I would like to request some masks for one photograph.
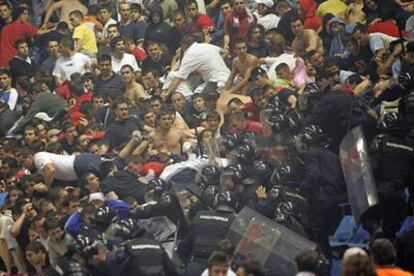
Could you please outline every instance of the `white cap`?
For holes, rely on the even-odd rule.
[[[89,196],[89,200],[88,202],[90,203],[96,200],[105,201],[105,198],[103,193],[101,192],[97,192],[95,193],[91,193]]]
[[[255,2],[258,4],[263,4],[269,8],[273,7],[274,5],[274,4],[273,0],[256,0]]]
[[[50,121],[54,119],[50,117],[47,113],[43,112],[38,112],[34,117],[43,121],[49,122]]]

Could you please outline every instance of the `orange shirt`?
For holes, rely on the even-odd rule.
[[[386,267],[384,268],[377,268],[376,271],[376,275],[379,276],[413,276],[413,274],[409,272],[407,272],[399,268],[391,267]]]

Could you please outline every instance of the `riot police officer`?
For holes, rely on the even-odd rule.
[[[147,218],[157,216],[165,216],[169,218],[177,227],[177,237],[180,241],[189,231],[185,216],[181,207],[178,199],[174,192],[169,190],[169,183],[161,179],[151,179],[148,184],[148,188],[153,196],[153,200],[144,206],[139,207],[136,211],[134,215],[135,218]]]
[[[207,261],[212,252],[216,249],[220,240],[224,239],[231,224],[234,218],[237,205],[237,198],[235,193],[231,191],[219,192],[215,197],[214,210],[204,210],[197,213],[194,219],[191,223],[191,239],[189,240],[191,251],[191,263],[187,264],[186,275],[200,275],[207,265]]]
[[[371,109],[356,98],[342,91],[325,89],[318,89],[318,86],[309,86],[309,92],[306,87],[302,97],[303,99],[307,95],[312,95],[311,100],[313,106],[309,111],[304,106],[305,112],[305,116],[304,125],[310,125],[314,124],[319,125],[332,140],[332,147],[334,152],[338,152],[340,143],[349,130],[358,125],[362,124],[366,138],[371,139],[374,134],[375,124],[375,119],[372,115]],[[329,76],[322,76],[322,79],[326,77],[329,81]]]
[[[75,248],[88,263],[94,274],[99,275],[123,275],[127,276],[140,275],[154,276],[157,275],[179,275],[176,271],[175,267],[164,250],[158,243],[151,239],[143,238],[139,237],[127,240],[119,245],[111,247],[104,244],[104,240],[98,240],[95,236],[79,235],[75,241]]]
[[[328,236],[333,234],[340,220],[341,216],[339,204],[346,202],[346,189],[342,169],[339,158],[336,154],[326,148],[314,146],[310,146],[306,151],[302,153],[304,172],[304,176],[299,185],[299,188],[303,196],[307,199],[309,206],[307,231],[310,239],[318,243],[323,251],[329,256],[329,249]]]
[[[376,137],[370,147],[370,155],[379,198],[379,203],[375,211],[362,221],[365,228],[375,236],[379,235],[381,231],[388,237],[393,237],[400,227],[401,223],[407,214],[408,209],[405,203],[405,197],[404,188],[411,187],[414,181],[413,174],[414,141],[407,137],[409,130],[401,113],[390,112],[384,115],[380,127],[382,134]]]

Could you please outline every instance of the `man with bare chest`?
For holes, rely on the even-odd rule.
[[[256,67],[258,63],[258,59],[253,55],[247,53],[247,43],[243,40],[236,40],[234,44],[234,50],[236,54],[236,58],[233,59],[232,68],[231,73],[228,79],[224,88],[224,93],[240,93],[247,92],[247,85],[249,81],[250,75],[251,70]]]
[[[141,104],[148,96],[144,88],[141,84],[137,83],[135,79],[135,74],[133,69],[131,65],[126,65],[122,66],[120,71],[123,83],[125,87],[124,97],[133,105],[136,106],[140,106],[143,104]]]
[[[157,148],[162,145],[166,146],[169,152],[176,155],[181,155],[182,144],[188,139],[182,130],[172,128],[174,120],[170,113],[167,111],[161,110],[157,115],[157,122],[158,126],[153,137],[154,141],[154,148]]]
[[[312,29],[304,29],[304,24],[303,19],[299,16],[294,16],[290,21],[292,32],[295,36],[291,46],[294,53],[298,56],[304,57],[303,56],[311,51],[315,51],[322,55],[323,55],[323,48],[322,41],[319,37],[317,33]]]
[[[48,28],[47,27],[48,22],[49,24],[49,20],[54,11],[59,10],[60,12],[60,21],[66,22],[70,27],[69,15],[72,11],[79,10],[84,16],[87,15],[88,9],[78,0],[61,0],[57,2],[48,7],[42,27],[42,29]]]

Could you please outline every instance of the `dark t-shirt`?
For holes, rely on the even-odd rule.
[[[106,97],[110,96],[114,99],[116,99],[120,97],[122,97],[124,89],[123,88],[123,83],[120,75],[115,73],[113,73],[113,74],[109,79],[105,80],[103,80],[100,76],[94,79],[94,91],[93,91],[95,95],[103,95],[106,99]]]
[[[156,62],[152,61],[150,57],[149,57],[142,62],[142,70],[145,72],[151,70],[155,70],[158,72],[159,76],[163,76],[166,71],[166,67],[170,65],[171,59],[169,55],[167,54],[162,54],[161,58],[160,60]]]
[[[372,61],[373,59],[373,55],[371,51],[369,46],[366,46],[361,49],[358,55],[354,56],[350,55],[346,58],[338,61],[338,65],[339,65],[341,69],[351,71],[357,72],[359,74],[364,76],[368,75],[375,78],[377,74],[376,73],[375,65]]]
[[[267,56],[268,46],[264,41],[257,47],[254,47],[250,45],[248,45],[248,53],[249,53],[256,56],[258,58],[263,58]]]
[[[119,30],[121,35],[127,37],[131,37],[136,43],[144,38],[145,33],[147,26],[146,22],[140,21],[138,22],[132,22],[126,25],[120,26],[119,25]]]
[[[109,145],[110,149],[118,148],[128,142],[133,131],[142,129],[142,125],[140,121],[132,117],[130,117],[125,120],[116,120],[110,124],[106,131],[105,137],[103,139],[103,144]]]
[[[70,143],[65,139],[63,139],[60,143],[64,151],[65,151],[69,154],[71,154],[76,151],[76,144],[74,141],[72,145],[68,144]]]
[[[113,175],[107,177],[102,180],[100,186],[102,190],[105,194],[111,191],[115,192],[121,200],[128,196],[133,196],[137,200],[139,204],[145,203],[145,194],[147,190],[146,186],[138,181],[138,176],[126,170],[122,170],[117,172]]]

